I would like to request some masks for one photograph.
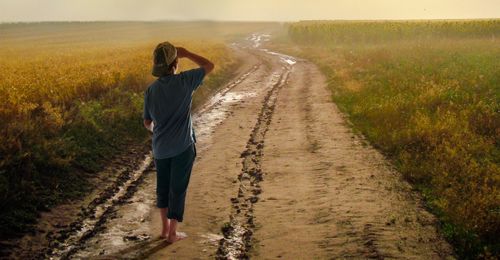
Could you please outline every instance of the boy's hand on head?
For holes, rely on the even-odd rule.
[[[177,53],[177,58],[185,58],[189,59],[201,67],[204,68],[206,74],[210,73],[214,68],[214,64],[212,62],[205,58],[201,56],[191,52],[182,47],[176,47]]]
[[[177,51],[177,57],[179,58],[183,58],[187,56],[188,52],[185,48],[181,47],[176,47]]]

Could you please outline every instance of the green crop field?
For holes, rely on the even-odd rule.
[[[500,254],[498,235],[500,231],[500,65],[500,20],[451,21],[333,22],[322,21],[293,23],[288,26],[288,35],[280,38],[280,48],[285,51],[308,58],[317,63],[327,76],[333,99],[342,110],[348,114],[353,125],[375,146],[384,152],[411,183],[422,192],[428,205],[441,221],[441,228],[445,235],[455,246],[458,254],[465,258],[481,258]]]

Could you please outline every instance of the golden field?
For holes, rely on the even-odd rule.
[[[264,23],[227,23],[195,22],[188,23],[166,22],[84,22],[0,24],[0,123],[0,208],[0,237],[5,238],[27,230],[36,219],[39,210],[45,210],[65,199],[79,196],[86,191],[86,174],[98,171],[112,156],[121,152],[127,145],[146,141],[147,134],[142,125],[142,112],[143,92],[153,79],[151,75],[152,55],[154,48],[159,42],[167,40],[207,57],[216,64],[216,71],[205,80],[204,86],[195,95],[193,105],[197,106],[230,79],[239,63],[225,43],[268,25]],[[181,61],[180,70],[191,68],[194,64]]]

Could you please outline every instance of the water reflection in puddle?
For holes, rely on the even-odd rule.
[[[252,34],[251,36],[246,39],[254,43],[253,46],[255,48],[257,48],[261,46],[262,42],[270,41],[270,39],[271,35],[267,34]]]
[[[260,50],[272,55],[277,56],[281,59],[279,60],[289,65],[293,65],[297,62],[295,58],[291,56],[275,52],[267,50],[268,49],[260,49]]]

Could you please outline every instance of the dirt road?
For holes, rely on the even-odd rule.
[[[142,165],[130,178],[121,181],[131,187],[120,188],[121,192],[106,195],[97,206],[71,225],[77,227],[67,232],[43,255],[57,259],[73,258],[112,259],[134,258],[143,259],[239,259],[244,258],[267,259],[362,259],[366,258],[441,259],[453,258],[451,248],[436,231],[435,218],[423,208],[420,198],[376,150],[352,132],[347,121],[332,102],[323,76],[313,63],[262,49],[261,45],[267,36],[255,35],[247,43],[235,45],[235,49],[246,61],[237,78],[196,113],[195,123],[198,139],[198,154],[188,191],[185,218],[179,229],[189,235],[187,239],[171,245],[159,239],[160,219],[154,205],[155,174],[147,165],[151,159],[148,155]],[[78,231],[82,225],[86,232]]]
[[[285,57],[263,51],[255,52],[257,65],[264,60],[267,66],[262,66],[237,87],[238,91],[256,93],[249,100],[234,105],[230,116],[215,129],[208,148],[201,153],[196,164],[187,200],[186,220],[181,229],[191,235],[188,239],[155,252],[149,259],[202,259],[206,258],[309,259],[368,258],[437,259],[452,258],[452,250],[436,231],[435,218],[424,209],[419,198],[376,150],[371,147],[360,137],[353,134],[347,122],[332,102],[323,76],[312,63]]]

